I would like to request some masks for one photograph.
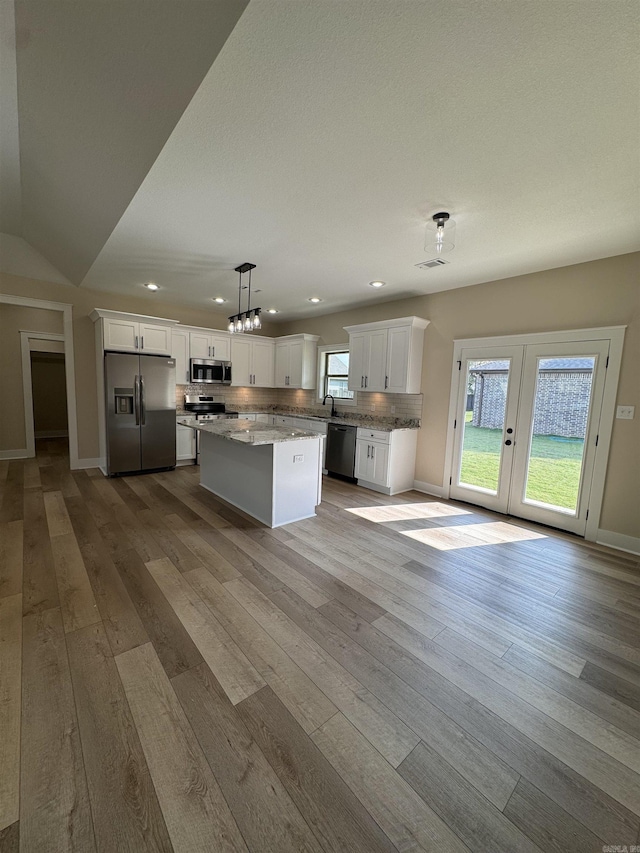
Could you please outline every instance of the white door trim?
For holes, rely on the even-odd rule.
[[[585,534],[585,540],[597,541],[611,437],[622,354],[626,325],[596,328],[454,340],[454,346],[445,458],[445,472],[444,497],[450,497],[450,482],[453,472],[455,434],[453,430],[462,371],[458,369],[462,349],[517,345],[523,345],[585,341],[606,340],[610,342],[608,367],[606,373],[598,445],[595,457]]]
[[[63,336],[65,352],[65,363],[69,440],[70,468],[75,469],[79,468],[78,449],[77,412],[76,403],[75,370],[73,333],[72,310],[72,304],[55,302],[0,293],[0,303],[10,304],[47,310],[60,311],[63,316]],[[53,337],[50,333],[40,333],[46,336]]]
[[[33,348],[42,351],[39,345],[32,347],[31,341],[50,341],[59,345],[61,342],[64,352],[64,334],[48,332],[36,332],[20,330],[23,391],[25,432],[27,458],[33,458],[35,454],[35,441],[31,361],[30,354]]]

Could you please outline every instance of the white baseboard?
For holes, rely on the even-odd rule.
[[[425,482],[415,480],[413,488],[417,491],[441,498],[447,498],[447,489],[443,486],[439,486]]]
[[[50,430],[48,431],[36,431],[34,434],[36,439],[43,438],[55,438],[68,437],[68,431],[64,430]]]
[[[27,449],[23,449],[9,450],[0,451],[0,460],[24,459],[29,457]]]
[[[640,538],[626,535],[602,529],[598,529],[595,540],[597,544],[603,545],[633,554],[640,555]]]
[[[105,462],[103,458],[82,458],[77,460],[77,464],[71,466],[73,470],[79,470],[91,468],[98,468],[104,466]]]

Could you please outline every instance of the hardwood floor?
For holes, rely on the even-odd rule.
[[[411,492],[390,498],[327,478],[318,517],[270,531],[198,487],[198,468],[109,480],[95,470],[70,472],[62,440],[40,442],[36,460],[0,462],[0,853],[59,851],[248,851],[252,853],[438,851],[595,853],[607,846],[640,845],[640,576],[639,559],[522,522]]]

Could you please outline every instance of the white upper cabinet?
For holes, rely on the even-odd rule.
[[[424,330],[430,321],[417,317],[407,317],[392,320],[346,327],[349,337],[349,371],[348,386],[350,390],[364,390],[374,392],[408,393],[420,393],[424,334]]]
[[[172,348],[171,335],[172,327],[141,322],[139,327],[140,333],[140,352],[150,354],[170,354]]]
[[[159,318],[128,314],[102,309],[94,309],[90,316],[99,326],[101,336],[99,340],[103,350],[151,354],[172,355],[172,329],[177,321],[169,320],[164,321]]]
[[[274,387],[274,368],[275,346],[273,339],[257,337],[250,335],[237,335],[231,339],[232,386]]]
[[[171,354],[175,361],[176,379],[176,384],[188,384],[190,380],[190,333],[175,326],[172,330],[172,347]]]
[[[302,389],[314,389],[316,384],[317,346],[318,336],[303,334],[286,336],[275,339],[275,387]]]
[[[218,360],[225,361],[230,361],[230,335],[209,330],[190,331],[190,358]]]

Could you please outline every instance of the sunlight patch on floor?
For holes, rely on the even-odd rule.
[[[402,534],[439,550],[449,550],[538,539],[546,539],[546,535],[542,534],[504,522],[491,522],[493,523],[470,524],[416,530],[402,531]]]
[[[427,519],[432,518],[463,515],[469,515],[473,513],[463,509],[436,502],[419,503],[379,506],[373,506],[354,508],[348,508],[347,511],[370,521],[378,523],[393,521],[413,520],[422,518]]]

